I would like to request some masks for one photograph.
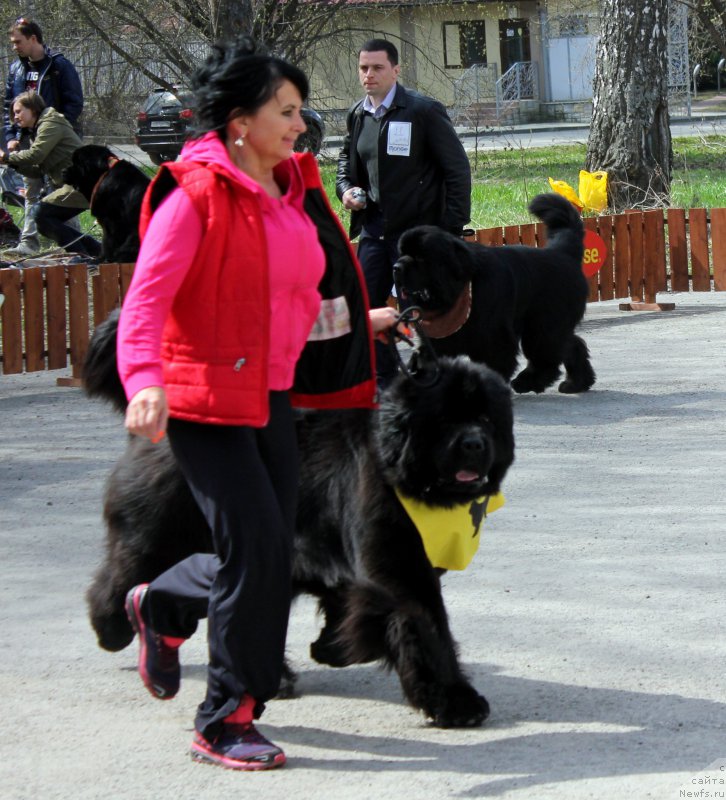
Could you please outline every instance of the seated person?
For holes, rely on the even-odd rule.
[[[51,239],[68,251],[96,258],[101,252],[101,244],[92,237],[81,233],[68,222],[89,206],[82,194],[63,182],[62,173],[71,163],[72,154],[83,143],[64,116],[51,107],[47,107],[42,97],[37,92],[24,92],[16,97],[13,103],[13,117],[16,125],[31,132],[32,142],[30,148],[0,154],[0,163],[7,164],[21,174],[28,177],[46,177],[53,189],[34,209],[39,233]]]

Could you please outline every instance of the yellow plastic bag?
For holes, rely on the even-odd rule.
[[[563,196],[575,205],[580,211],[583,207],[583,204],[575,191],[566,181],[556,180],[549,178],[549,183],[553,191]]]
[[[579,174],[579,185],[577,193],[567,182],[549,178],[549,183],[553,191],[563,196],[571,202],[580,210],[602,212],[607,206],[607,172],[599,171],[591,173],[582,169]]]
[[[607,172],[604,171],[588,172],[582,169],[579,174],[579,199],[586,210],[592,210],[596,212],[602,212],[607,206]]]

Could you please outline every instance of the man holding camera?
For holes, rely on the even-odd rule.
[[[433,224],[459,235],[470,218],[471,172],[468,158],[443,105],[437,101],[404,87],[397,82],[400,71],[397,48],[387,40],[371,39],[359,51],[359,78],[367,96],[349,109],[346,120],[347,134],[338,158],[336,192],[344,207],[351,211],[350,237],[359,236],[358,255],[365,278],[372,308],[385,305],[393,285],[392,268],[398,256],[398,239],[405,230],[420,224]],[[377,346],[379,385],[385,385],[395,374],[396,366],[385,346]]]

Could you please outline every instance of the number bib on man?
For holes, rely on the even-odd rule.
[[[479,546],[481,526],[486,515],[504,506],[504,498],[501,493],[491,496],[484,496],[467,503],[457,505],[451,509],[433,508],[422,502],[403,495],[397,491],[397,497],[419,532],[427,556],[432,566],[449,570],[463,570],[469,565]]]
[[[387,154],[395,156],[410,156],[412,131],[412,122],[407,122],[391,121],[388,128]]]

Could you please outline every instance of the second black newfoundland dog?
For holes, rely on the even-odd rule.
[[[563,364],[567,375],[559,386],[559,392],[576,393],[588,390],[596,380],[585,341],[574,333],[585,312],[589,285],[582,271],[584,230],[581,218],[570,202],[557,194],[542,194],[532,200],[528,210],[546,224],[548,242],[545,248],[518,246],[491,247],[464,240],[433,226],[419,226],[404,233],[399,244],[401,255],[394,268],[394,277],[400,298],[424,309],[424,326],[436,351],[444,355],[465,354],[488,365],[509,381],[516,392],[542,392],[558,378]],[[520,347],[528,363],[514,379]]]
[[[130,263],[136,261],[140,245],[138,230],[142,199],[151,179],[146,174],[128,161],[117,158],[108,147],[93,144],[80,147],[72,154],[72,164],[64,172],[64,181],[82,193],[89,203],[91,213],[96,217],[103,231],[101,260],[105,262]]]
[[[406,698],[437,726],[479,726],[488,715],[488,703],[468,681],[460,666],[441,591],[439,568],[432,566],[420,535],[398,495],[421,502],[428,510],[463,509],[463,517],[454,526],[468,542],[477,535],[488,497],[496,494],[515,456],[510,388],[496,373],[463,357],[419,366],[415,381],[401,374],[385,393],[378,411],[301,412],[298,427],[301,456],[301,483],[293,568],[294,592],[316,595],[323,618],[323,628],[310,650],[314,660],[337,667],[378,660],[397,671]],[[185,483],[165,439],[158,445],[130,436],[126,451],[108,478],[104,510],[107,528],[105,557],[87,593],[91,621],[102,647],[118,651],[130,643],[134,635],[123,609],[125,594],[135,584],[148,581],[181,559],[211,547],[209,530]],[[126,404],[115,367],[115,337],[117,321],[116,313],[95,332],[85,367],[85,386],[89,395],[103,397],[122,410]],[[286,693],[292,693],[294,675],[290,672]]]

